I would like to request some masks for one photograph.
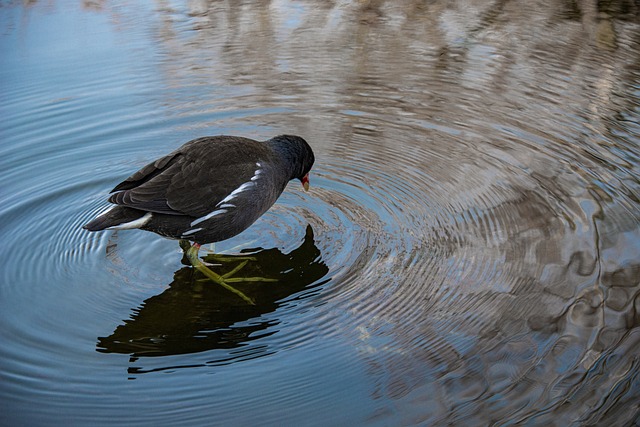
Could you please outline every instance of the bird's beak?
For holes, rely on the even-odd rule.
[[[300,180],[305,191],[308,191],[309,189],[309,175],[308,173]]]

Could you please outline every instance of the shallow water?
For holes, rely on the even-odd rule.
[[[55,1],[0,5],[1,86],[0,119],[0,221],[3,267],[0,294],[0,425],[110,424],[163,425],[640,425],[640,10],[636,2],[410,1],[281,1],[116,3]],[[241,235],[215,246],[225,256],[220,270],[231,269],[249,255],[244,272],[279,280],[237,285],[258,302],[253,308],[203,280],[182,262],[178,243],[139,230],[89,234],[79,227],[106,207],[107,192],[136,169],[188,140],[204,135],[231,134],[263,139],[282,133],[296,133],[309,141],[318,155],[308,194],[292,183],[272,210]]]

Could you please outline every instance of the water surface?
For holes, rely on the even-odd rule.
[[[8,425],[92,425],[122,423],[141,425],[640,425],[640,10],[635,2],[417,1],[388,1],[98,2],[51,1],[0,5],[0,140],[0,216],[2,272],[0,291],[0,423]],[[291,184],[276,205],[251,228],[214,248],[225,255],[222,272],[250,256],[245,274],[267,276],[278,281],[237,285],[259,303],[252,308],[205,281],[184,263],[177,243],[140,230],[89,234],[79,227],[106,207],[107,192],[136,169],[193,138],[224,133],[264,140],[280,133],[300,134],[312,144],[317,156],[309,193]]]

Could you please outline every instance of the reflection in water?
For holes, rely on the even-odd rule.
[[[207,364],[228,363],[238,359],[251,358],[270,353],[269,349],[252,342],[277,332],[278,318],[266,314],[275,312],[283,304],[292,304],[291,296],[327,283],[319,281],[329,272],[327,266],[322,262],[320,252],[315,245],[312,228],[308,225],[304,240],[299,247],[286,254],[277,249],[259,250],[246,250],[240,255],[216,255],[215,260],[210,254],[204,261],[222,264],[214,269],[222,275],[238,264],[235,260],[248,256],[254,258],[238,273],[250,277],[275,278],[278,282],[254,282],[236,283],[237,287],[257,302],[255,306],[248,305],[221,287],[213,284],[198,272],[188,267],[182,268],[175,273],[173,281],[163,293],[148,299],[121,325],[109,337],[98,338],[97,351],[105,353],[120,353],[129,354],[135,358],[195,353],[209,350],[243,348],[241,352],[226,353]],[[297,295],[296,299],[304,299],[310,295],[306,293]],[[138,368],[131,368],[130,373],[145,372]]]
[[[31,401],[42,401],[42,424],[72,400],[87,420],[120,416],[129,421],[204,424],[215,414],[224,424],[277,424],[285,412],[293,425],[624,425],[639,424],[640,358],[640,7],[632,0],[481,1],[477,0],[263,1],[159,1],[151,3],[87,2],[90,11],[73,14],[55,3],[3,8],[6,32],[3,49],[0,159],[6,162],[0,223],[16,241],[36,241],[44,256],[32,256],[30,245],[0,246],[5,264],[0,311],[3,361],[8,360],[0,402],[31,409]],[[257,292],[258,308],[240,306],[220,289],[193,280],[190,269],[178,270],[173,284],[161,295],[155,287],[177,270],[175,244],[140,233],[122,233],[117,248],[106,248],[108,236],[87,237],[78,227],[103,207],[99,191],[149,160],[196,136],[225,133],[260,138],[291,132],[305,136],[318,154],[310,194],[288,190],[271,211],[229,245],[280,248],[258,253],[251,270],[282,279],[278,284],[246,284],[246,292]],[[163,375],[144,375],[122,388],[123,355],[132,355],[130,373],[161,370]],[[312,224],[316,248],[295,252],[306,224]],[[145,304],[95,348],[95,341],[147,297]],[[225,379],[214,390],[206,372]],[[45,399],[32,390],[36,380],[48,392]],[[206,366],[173,373],[167,366]],[[105,395],[78,392],[98,385]],[[68,322],[75,314],[78,333]],[[31,313],[46,313],[46,321]]]

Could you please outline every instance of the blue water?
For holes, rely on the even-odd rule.
[[[430,2],[240,2],[136,3],[55,1],[0,5],[0,172],[0,222],[2,274],[0,292],[0,424],[5,425],[548,425],[632,425],[640,423],[640,203],[640,70],[640,9],[632,2],[530,5],[526,2],[490,4]],[[317,157],[308,194],[291,184],[276,205],[247,231],[214,247],[232,261],[241,251],[253,257],[245,272],[277,278],[278,282],[238,285],[261,301],[251,308],[199,277],[184,263],[177,243],[143,231],[88,233],[80,226],[107,207],[108,191],[140,167],[195,137],[227,133],[263,140],[282,133],[300,134],[312,144]]]

